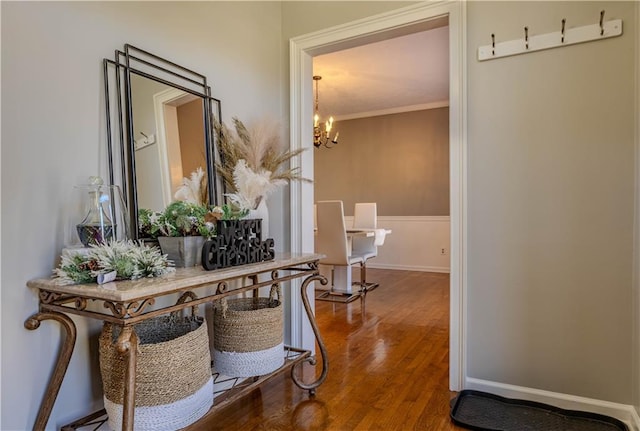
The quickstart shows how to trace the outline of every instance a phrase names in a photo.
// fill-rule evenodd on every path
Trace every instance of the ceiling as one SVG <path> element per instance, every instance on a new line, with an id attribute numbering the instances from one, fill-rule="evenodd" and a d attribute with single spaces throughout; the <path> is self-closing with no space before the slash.
<path id="1" fill-rule="evenodd" d="M 325 118 L 330 114 L 338 120 L 408 110 L 417 109 L 416 105 L 447 106 L 449 95 L 449 53 L 448 26 L 432 29 L 313 57 L 313 74 L 323 77 L 318 83 L 320 117 Z"/>

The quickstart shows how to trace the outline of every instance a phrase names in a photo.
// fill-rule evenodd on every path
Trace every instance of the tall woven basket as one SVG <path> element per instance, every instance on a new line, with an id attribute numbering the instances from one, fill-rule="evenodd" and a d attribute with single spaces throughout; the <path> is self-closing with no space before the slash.
<path id="1" fill-rule="evenodd" d="M 150 319 L 134 326 L 139 339 L 139 344 L 136 367 L 136 386 L 134 424 L 135 430 L 166 431 L 181 429 L 196 421 L 207 413 L 213 404 L 213 382 L 207 328 L 203 318 L 195 317 L 180 317 L 173 315 Z M 99 341 L 100 366 L 104 392 L 104 402 L 108 417 L 108 424 L 112 430 L 121 430 L 123 410 L 125 359 L 116 351 L 115 342 L 121 329 L 105 322 Z"/>
<path id="2" fill-rule="evenodd" d="M 233 377 L 249 377 L 265 375 L 274 371 L 283 365 L 284 361 L 283 322 L 283 310 L 279 286 L 272 288 L 269 298 L 249 298 L 223 299 L 215 304 L 214 313 L 214 369 L 222 375 Z"/>

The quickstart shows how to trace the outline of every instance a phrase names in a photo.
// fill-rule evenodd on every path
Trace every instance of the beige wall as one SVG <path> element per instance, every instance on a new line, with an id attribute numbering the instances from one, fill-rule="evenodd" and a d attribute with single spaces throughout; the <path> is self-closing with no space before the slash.
<path id="1" fill-rule="evenodd" d="M 181 155 L 183 176 L 188 178 L 198 167 L 206 169 L 206 161 L 204 135 L 203 110 L 203 105 L 202 100 L 198 99 L 177 107 L 177 114 L 180 139 Z"/>
<path id="2" fill-rule="evenodd" d="M 469 377 L 628 404 L 632 404 L 632 297 L 634 190 L 634 129 L 638 114 L 634 112 L 634 46 L 638 38 L 634 2 L 468 2 L 468 202 L 468 365 Z M 596 22 L 602 9 L 606 9 L 606 19 L 622 18 L 625 34 L 617 38 L 484 62 L 476 61 L 476 50 L 495 33 L 499 41 L 520 38 L 524 24 L 538 33 L 556 32 L 563 17 L 575 27 Z"/>
<path id="3" fill-rule="evenodd" d="M 282 33 L 288 47 L 288 40 L 291 38 L 341 24 L 350 22 L 381 13 L 400 8 L 417 3 L 408 1 L 283 1 L 282 6 Z"/>
<path id="4" fill-rule="evenodd" d="M 432 109 L 349 120 L 335 122 L 334 127 L 340 134 L 339 143 L 330 149 L 322 148 L 314 149 L 314 200 L 343 200 L 346 215 L 352 215 L 355 202 L 378 202 L 378 216 L 438 216 L 449 215 L 449 108 Z"/>

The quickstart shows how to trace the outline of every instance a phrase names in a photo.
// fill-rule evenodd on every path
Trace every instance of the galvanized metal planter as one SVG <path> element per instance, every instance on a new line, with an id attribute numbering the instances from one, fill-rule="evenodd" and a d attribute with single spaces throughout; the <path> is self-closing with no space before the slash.
<path id="1" fill-rule="evenodd" d="M 173 261 L 176 267 L 189 267 L 201 265 L 202 250 L 204 242 L 204 237 L 200 236 L 186 236 L 182 237 L 158 237 L 158 241 L 163 254 L 167 255 L 169 259 Z"/>

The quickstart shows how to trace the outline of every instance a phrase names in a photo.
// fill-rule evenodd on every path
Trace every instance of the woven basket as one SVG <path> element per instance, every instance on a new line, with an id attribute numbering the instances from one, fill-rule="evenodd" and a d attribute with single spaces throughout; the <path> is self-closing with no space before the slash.
<path id="1" fill-rule="evenodd" d="M 136 366 L 136 389 L 134 423 L 135 430 L 176 430 L 187 426 L 205 415 L 213 405 L 213 382 L 207 328 L 204 319 L 196 317 L 178 317 L 174 315 L 154 318 L 135 325 L 135 331 L 139 338 L 139 343 Z M 105 409 L 108 415 L 108 425 L 114 430 L 120 430 L 122 425 L 125 360 L 117 351 L 114 344 L 120 331 L 120 327 L 114 327 L 109 323 L 105 323 L 99 339 L 100 366 L 103 384 Z"/>
<path id="2" fill-rule="evenodd" d="M 222 375 L 233 377 L 248 377 L 259 376 L 271 373 L 282 366 L 284 362 L 283 323 L 283 310 L 279 287 L 272 290 L 269 298 L 240 298 L 220 301 L 215 304 L 214 317 L 214 369 Z"/>

